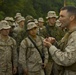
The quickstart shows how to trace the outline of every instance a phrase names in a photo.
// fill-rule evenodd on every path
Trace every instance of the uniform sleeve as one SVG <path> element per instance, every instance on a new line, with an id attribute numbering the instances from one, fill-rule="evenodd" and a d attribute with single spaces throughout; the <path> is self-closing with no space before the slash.
<path id="1" fill-rule="evenodd" d="M 24 39 L 21 43 L 19 51 L 19 62 L 22 66 L 24 70 L 25 69 L 27 68 L 26 63 L 26 43 Z"/>
<path id="2" fill-rule="evenodd" d="M 48 63 L 48 59 L 49 55 L 48 56 L 48 51 L 47 47 L 43 46 L 44 54 L 45 56 L 44 63 Z M 44 39 L 43 36 L 42 39 Z"/>
<path id="3" fill-rule="evenodd" d="M 13 40 L 14 44 L 13 49 L 13 64 L 16 68 L 18 65 L 18 58 L 17 47 L 16 42 L 17 41 Z"/>
<path id="4" fill-rule="evenodd" d="M 50 54 L 51 54 L 54 61 L 58 64 L 64 66 L 69 66 L 76 62 L 76 35 L 74 36 L 72 36 L 71 39 L 70 38 L 64 50 L 64 52 L 63 52 L 59 49 L 58 49 L 54 46 L 52 45 L 49 49 Z"/>
<path id="5" fill-rule="evenodd" d="M 45 57 L 44 63 L 48 63 L 48 51 L 46 47 L 44 47 L 44 51 L 45 55 L 44 53 Z"/>

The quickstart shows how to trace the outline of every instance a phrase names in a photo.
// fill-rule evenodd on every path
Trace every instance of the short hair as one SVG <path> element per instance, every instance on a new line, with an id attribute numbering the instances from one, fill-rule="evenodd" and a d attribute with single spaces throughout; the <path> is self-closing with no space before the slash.
<path id="1" fill-rule="evenodd" d="M 64 6 L 66 7 L 62 7 L 61 10 L 67 10 L 67 12 L 73 15 L 76 15 L 76 7 L 72 6 Z"/>

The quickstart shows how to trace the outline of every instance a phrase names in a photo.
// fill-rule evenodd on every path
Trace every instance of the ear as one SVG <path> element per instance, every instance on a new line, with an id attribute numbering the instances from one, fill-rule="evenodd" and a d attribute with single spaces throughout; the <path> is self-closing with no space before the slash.
<path id="1" fill-rule="evenodd" d="M 70 16 L 70 21 L 74 20 L 75 19 L 75 15 L 71 15 L 73 16 Z"/>

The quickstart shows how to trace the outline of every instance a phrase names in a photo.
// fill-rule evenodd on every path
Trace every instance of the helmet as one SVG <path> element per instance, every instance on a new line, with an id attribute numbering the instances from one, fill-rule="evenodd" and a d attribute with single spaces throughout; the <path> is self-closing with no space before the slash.
<path id="1" fill-rule="evenodd" d="M 6 20 L 2 20 L 0 23 L 0 30 L 4 29 L 8 29 L 11 28 L 11 27 L 7 21 Z"/>
<path id="2" fill-rule="evenodd" d="M 55 11 L 49 11 L 47 15 L 46 19 L 54 17 L 57 18 L 59 17 L 57 16 Z"/>
<path id="3" fill-rule="evenodd" d="M 35 22 L 29 22 L 27 25 L 27 30 L 29 30 L 33 28 L 37 28 L 37 24 L 36 26 Z"/>

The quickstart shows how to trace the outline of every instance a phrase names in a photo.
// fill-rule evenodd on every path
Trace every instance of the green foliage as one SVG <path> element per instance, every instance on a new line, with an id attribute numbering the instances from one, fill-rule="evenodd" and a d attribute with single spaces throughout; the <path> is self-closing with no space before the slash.
<path id="1" fill-rule="evenodd" d="M 32 0 L 26 0 L 26 1 L 24 5 L 23 12 L 21 12 L 25 15 L 24 16 L 28 15 L 37 16 L 36 13 L 36 12 L 33 6 Z"/>
<path id="2" fill-rule="evenodd" d="M 5 15 L 3 11 L 0 11 L 0 20 L 4 19 L 4 15 Z"/>
<path id="3" fill-rule="evenodd" d="M 24 16 L 29 15 L 31 15 L 35 18 L 44 17 L 45 18 L 47 14 L 47 12 L 51 10 L 55 10 L 57 13 L 58 14 L 59 14 L 60 8 L 64 6 L 64 0 L 0 0 L 0 12 L 1 10 L 0 15 L 0 19 L 7 16 L 15 16 L 16 13 L 19 12 Z M 66 4 L 69 5 L 71 5 L 76 6 L 76 0 L 66 0 Z"/>
<path id="4" fill-rule="evenodd" d="M 67 2 L 67 6 L 68 5 L 76 6 L 76 0 L 69 0 L 71 1 L 67 0 L 66 4 Z"/>

